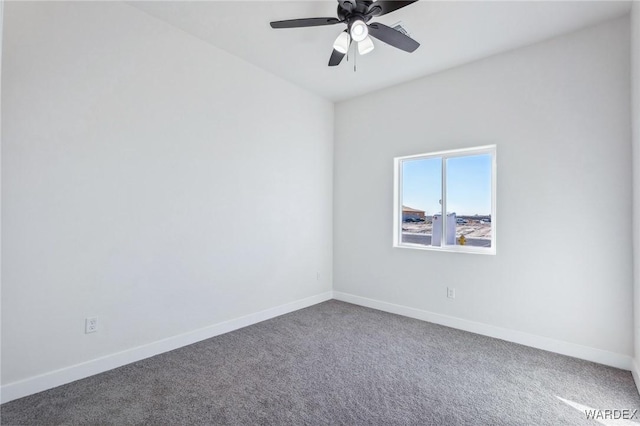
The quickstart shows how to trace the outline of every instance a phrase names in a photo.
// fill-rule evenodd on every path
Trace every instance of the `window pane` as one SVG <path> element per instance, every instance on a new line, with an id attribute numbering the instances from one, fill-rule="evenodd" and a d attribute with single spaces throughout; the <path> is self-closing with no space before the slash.
<path id="1" fill-rule="evenodd" d="M 429 159 L 402 160 L 402 231 L 401 242 L 405 243 L 425 245 L 432 245 L 432 232 L 434 215 L 441 213 L 441 202 L 442 158 L 427 158 Z M 440 239 L 434 240 L 433 245 L 440 245 Z"/>
<path id="2" fill-rule="evenodd" d="M 488 154 L 450 158 L 446 160 L 446 201 L 447 211 L 450 212 L 447 216 L 448 223 L 445 227 L 446 243 L 451 244 L 484 247 L 491 247 L 492 210 L 492 157 Z"/>

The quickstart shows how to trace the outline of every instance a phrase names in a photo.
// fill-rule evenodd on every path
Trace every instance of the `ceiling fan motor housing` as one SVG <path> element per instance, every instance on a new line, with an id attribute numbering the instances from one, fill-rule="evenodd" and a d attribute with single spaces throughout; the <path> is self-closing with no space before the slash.
<path id="1" fill-rule="evenodd" d="M 369 0 L 340 0 L 337 9 L 337 14 L 339 19 L 346 22 L 350 25 L 353 20 L 360 19 L 367 23 L 374 15 L 366 14 L 373 1 Z"/>

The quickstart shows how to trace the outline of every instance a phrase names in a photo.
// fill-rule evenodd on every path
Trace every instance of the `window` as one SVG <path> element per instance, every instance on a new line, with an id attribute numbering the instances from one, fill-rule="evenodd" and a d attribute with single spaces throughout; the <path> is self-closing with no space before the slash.
<path id="1" fill-rule="evenodd" d="M 476 148 L 440 152 L 395 158 L 394 231 L 394 246 L 398 247 L 491 254 L 496 254 L 496 146 L 485 146 Z"/>

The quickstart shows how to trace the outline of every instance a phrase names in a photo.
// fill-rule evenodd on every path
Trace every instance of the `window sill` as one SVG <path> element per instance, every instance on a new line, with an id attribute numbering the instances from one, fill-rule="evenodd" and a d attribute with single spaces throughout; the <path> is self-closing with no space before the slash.
<path id="1" fill-rule="evenodd" d="M 394 244 L 393 248 L 410 249 L 430 251 L 446 252 L 459 253 L 476 254 L 487 255 L 496 255 L 496 250 L 493 246 L 489 248 L 468 246 L 463 246 L 457 245 L 453 246 L 428 246 L 417 244 L 404 243 L 402 244 Z"/>

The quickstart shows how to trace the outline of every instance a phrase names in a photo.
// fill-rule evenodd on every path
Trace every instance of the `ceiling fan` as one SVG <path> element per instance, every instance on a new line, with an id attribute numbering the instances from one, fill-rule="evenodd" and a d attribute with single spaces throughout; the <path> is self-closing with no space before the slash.
<path id="1" fill-rule="evenodd" d="M 347 24 L 347 29 L 340 33 L 333 44 L 333 50 L 328 65 L 335 66 L 340 63 L 350 47 L 352 41 L 357 42 L 358 52 L 363 55 L 373 50 L 374 46 L 370 36 L 392 46 L 407 52 L 414 52 L 420 44 L 403 33 L 381 23 L 368 23 L 372 18 L 384 15 L 409 5 L 418 0 L 403 1 L 397 0 L 338 0 L 337 18 L 331 17 L 308 18 L 276 21 L 270 23 L 271 27 L 275 29 L 321 26 L 343 23 Z"/>

